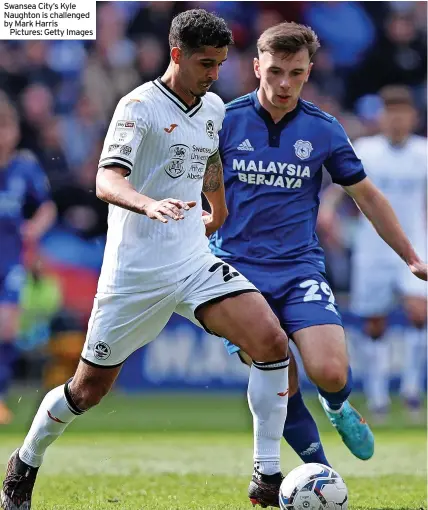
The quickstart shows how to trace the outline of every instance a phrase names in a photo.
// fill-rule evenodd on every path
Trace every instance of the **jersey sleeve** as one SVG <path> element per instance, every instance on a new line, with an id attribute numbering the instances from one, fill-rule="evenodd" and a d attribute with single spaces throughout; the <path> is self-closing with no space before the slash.
<path id="1" fill-rule="evenodd" d="M 147 106 L 142 100 L 124 98 L 119 103 L 115 111 L 106 136 L 99 162 L 99 167 L 118 166 L 126 169 L 129 175 L 132 171 L 136 156 L 140 145 L 144 139 L 148 130 L 149 122 L 149 112 Z"/>
<path id="2" fill-rule="evenodd" d="M 324 162 L 324 166 L 330 174 L 334 183 L 344 186 L 349 186 L 357 183 L 363 180 L 367 176 L 361 161 L 357 156 L 353 147 L 342 125 L 335 119 L 334 119 L 331 125 L 331 134 L 330 151 L 328 159 Z"/>

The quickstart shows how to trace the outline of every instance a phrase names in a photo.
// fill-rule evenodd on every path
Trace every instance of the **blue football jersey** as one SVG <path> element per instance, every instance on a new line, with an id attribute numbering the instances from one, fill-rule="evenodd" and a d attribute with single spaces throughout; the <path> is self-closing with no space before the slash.
<path id="1" fill-rule="evenodd" d="M 0 262 L 0 268 L 16 263 L 20 258 L 22 246 L 20 232 L 21 226 L 24 220 L 23 211 L 26 203 L 38 206 L 50 199 L 48 181 L 43 171 L 32 154 L 27 152 L 17 152 L 11 159 L 5 168 L 0 168 L 0 237 L 1 241 Z"/>
<path id="2" fill-rule="evenodd" d="M 361 162 L 357 157 L 343 128 L 336 119 L 309 102 L 300 99 L 296 108 L 275 125 L 270 115 L 261 105 L 257 97 L 258 93 L 254 92 L 234 100 L 226 106 L 226 115 L 220 135 L 220 152 L 223 164 L 226 195 L 229 216 L 220 230 L 211 236 L 210 245 L 215 255 L 232 263 L 236 261 L 251 265 L 281 266 L 298 260 L 314 265 L 320 270 L 324 270 L 324 255 L 315 232 L 318 211 L 323 165 L 336 183 L 347 186 L 361 181 L 366 175 Z"/>

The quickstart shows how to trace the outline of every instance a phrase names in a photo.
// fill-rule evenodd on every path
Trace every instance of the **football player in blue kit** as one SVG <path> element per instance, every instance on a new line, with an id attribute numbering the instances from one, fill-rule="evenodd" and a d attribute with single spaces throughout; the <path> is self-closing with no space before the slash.
<path id="1" fill-rule="evenodd" d="M 16 340 L 19 326 L 19 304 L 20 292 L 25 276 L 21 258 L 23 242 L 36 243 L 52 224 L 56 216 L 56 208 L 49 196 L 46 176 L 30 152 L 16 150 L 20 138 L 18 114 L 6 97 L 0 97 L 0 237 L 1 241 L 0 262 L 0 425 L 6 425 L 12 420 L 12 414 L 5 404 L 5 397 L 12 379 L 14 362 L 17 356 Z M 28 202 L 35 212 L 29 220 L 23 219 L 24 207 Z"/>
<path id="2" fill-rule="evenodd" d="M 245 276 L 260 290 L 279 319 L 282 326 L 299 350 L 307 376 L 316 384 L 323 409 L 345 444 L 356 457 L 367 461 L 374 453 L 374 437 L 366 421 L 348 402 L 352 387 L 352 375 L 349 365 L 342 320 L 326 277 L 324 255 L 315 233 L 323 165 L 330 174 L 333 181 L 343 187 L 373 224 L 379 234 L 406 262 L 413 273 L 421 279 L 426 279 L 427 267 L 419 258 L 402 230 L 390 205 L 368 178 L 343 128 L 336 119 L 300 97 L 303 86 L 308 80 L 312 66 L 311 60 L 319 46 L 317 35 L 308 27 L 286 22 L 267 29 L 258 40 L 258 58 L 254 58 L 254 71 L 261 84 L 258 89 L 229 103 L 220 136 L 220 152 L 223 163 L 226 199 L 229 215 L 222 227 L 210 237 L 212 252 L 229 264 Z M 298 388 L 297 370 L 294 362 L 290 372 L 290 390 L 287 419 L 284 428 L 284 437 L 305 462 L 326 462 L 314 420 L 305 406 Z M 237 347 L 225 341 L 230 354 L 240 351 Z M 239 352 L 242 361 L 249 360 L 245 353 Z"/>

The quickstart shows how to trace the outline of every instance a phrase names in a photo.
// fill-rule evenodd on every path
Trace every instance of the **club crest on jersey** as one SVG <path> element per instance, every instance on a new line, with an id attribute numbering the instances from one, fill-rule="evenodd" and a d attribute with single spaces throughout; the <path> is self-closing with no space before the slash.
<path id="1" fill-rule="evenodd" d="M 101 341 L 98 341 L 93 347 L 95 359 L 96 358 L 100 360 L 104 360 L 107 359 L 110 355 L 111 354 L 111 350 L 109 346 L 105 343 Z"/>
<path id="2" fill-rule="evenodd" d="M 166 173 L 172 178 L 176 179 L 185 173 L 185 162 L 188 158 L 190 151 L 189 147 L 185 145 L 181 144 L 173 144 L 169 150 L 170 160 L 167 164 L 165 168 Z"/>
<path id="3" fill-rule="evenodd" d="M 206 123 L 206 132 L 210 139 L 214 138 L 214 123 L 212 120 L 208 120 Z"/>
<path id="4" fill-rule="evenodd" d="M 309 158 L 313 148 L 310 142 L 308 141 L 299 140 L 295 142 L 294 146 L 296 155 L 299 159 L 304 160 Z"/>

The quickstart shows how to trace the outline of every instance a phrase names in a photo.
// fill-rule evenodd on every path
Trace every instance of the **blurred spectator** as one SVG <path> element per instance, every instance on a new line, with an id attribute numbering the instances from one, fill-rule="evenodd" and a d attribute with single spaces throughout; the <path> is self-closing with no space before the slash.
<path id="1" fill-rule="evenodd" d="M 423 87 L 426 81 L 426 73 L 427 51 L 426 38 L 419 33 L 410 13 L 394 12 L 388 16 L 385 25 L 385 33 L 381 40 L 374 46 L 373 51 L 369 53 L 361 66 L 353 74 L 353 78 L 350 82 L 349 94 L 352 102 L 359 97 L 368 93 L 376 93 L 384 86 L 390 84 L 401 84 L 410 86 L 416 89 Z M 425 98 L 422 107 L 427 106 Z"/>
<path id="2" fill-rule="evenodd" d="M 24 65 L 23 70 L 28 79 L 29 83 L 38 83 L 47 87 L 54 91 L 58 85 L 61 77 L 48 64 L 48 56 L 49 46 L 48 41 L 40 41 L 32 40 L 26 42 L 24 46 Z"/>
<path id="3" fill-rule="evenodd" d="M 360 2 L 343 2 L 308 2 L 304 18 L 305 22 L 313 28 L 318 35 L 324 48 L 330 53 L 334 66 L 340 69 L 350 69 L 360 62 L 364 54 L 372 45 L 375 39 L 375 32 L 373 23 Z"/>
<path id="4" fill-rule="evenodd" d="M 32 257 L 27 268 L 27 275 L 25 284 L 22 291 L 20 303 L 21 309 L 19 347 L 25 350 L 29 350 L 44 344 L 49 340 L 51 329 L 51 322 L 61 306 L 62 300 L 61 290 L 58 282 L 56 278 L 45 273 L 42 260 L 37 255 Z"/>
<path id="5" fill-rule="evenodd" d="M 166 50 L 166 48 L 157 37 L 150 35 L 141 37 L 138 41 L 136 66 L 139 73 L 139 79 L 141 83 L 144 83 L 151 80 L 156 77 L 160 76 L 166 66 L 166 64 L 169 59 L 169 54 Z"/>
<path id="6" fill-rule="evenodd" d="M 30 84 L 23 92 L 20 98 L 22 115 L 21 132 L 21 141 L 20 146 L 27 148 L 33 151 L 39 156 L 42 150 L 40 145 L 39 134 L 43 127 L 54 117 L 54 100 L 52 92 L 47 86 L 39 84 Z"/>
<path id="7" fill-rule="evenodd" d="M 60 188 L 68 183 L 73 178 L 70 170 L 63 150 L 61 122 L 58 117 L 53 117 L 43 125 L 38 140 L 40 141 L 41 151 L 39 154 L 39 160 L 47 175 L 51 186 L 53 194 Z"/>
<path id="8" fill-rule="evenodd" d="M 60 225 L 65 229 L 84 239 L 92 239 L 105 234 L 107 229 L 107 217 L 108 205 L 96 197 L 95 188 L 95 181 L 98 164 L 99 153 L 101 152 L 101 147 L 95 144 L 91 152 L 87 157 L 85 161 L 79 169 L 79 172 L 75 174 L 75 178 L 71 180 L 54 194 L 54 198 L 58 205 L 58 215 Z"/>
<path id="9" fill-rule="evenodd" d="M 94 102 L 88 95 L 82 94 L 79 98 L 75 108 L 75 112 L 70 115 L 64 117 L 61 122 L 61 131 L 62 145 L 68 165 L 73 172 L 78 172 L 82 166 L 86 161 L 96 145 L 103 137 L 104 125 L 100 118 L 99 105 Z"/>

